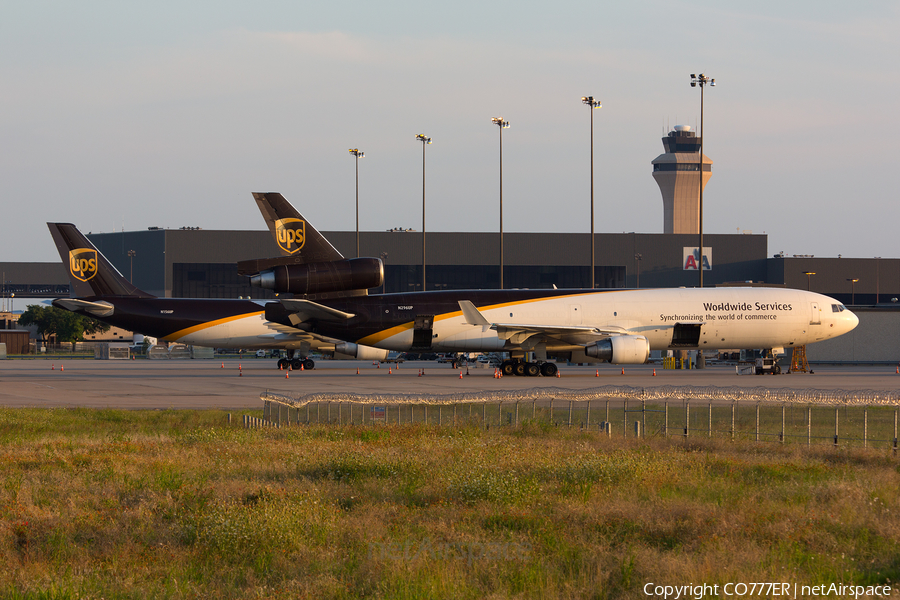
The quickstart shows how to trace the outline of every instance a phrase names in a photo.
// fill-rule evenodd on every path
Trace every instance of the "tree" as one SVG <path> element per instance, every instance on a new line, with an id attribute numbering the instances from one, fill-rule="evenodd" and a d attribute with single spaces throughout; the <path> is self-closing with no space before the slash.
<path id="1" fill-rule="evenodd" d="M 110 329 L 109 325 L 90 317 L 55 307 L 43 307 L 39 305 L 29 305 L 26 311 L 19 317 L 18 324 L 25 326 L 36 326 L 39 334 L 44 338 L 50 335 L 56 335 L 58 342 L 72 342 L 72 351 L 75 351 L 75 342 L 83 339 L 85 333 L 90 334 L 106 332 Z"/>

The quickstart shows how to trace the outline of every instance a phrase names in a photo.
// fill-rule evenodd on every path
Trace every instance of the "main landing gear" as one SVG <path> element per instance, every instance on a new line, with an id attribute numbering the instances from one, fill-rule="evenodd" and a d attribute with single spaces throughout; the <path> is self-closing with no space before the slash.
<path id="1" fill-rule="evenodd" d="M 502 362 L 500 369 L 504 376 L 514 375 L 517 376 L 535 376 L 542 375 L 546 377 L 552 377 L 556 376 L 558 369 L 555 363 L 537 361 L 539 362 L 529 362 L 519 359 L 513 359 Z"/>
<path id="2" fill-rule="evenodd" d="M 288 358 L 279 359 L 277 365 L 279 369 L 286 369 L 290 368 L 293 370 L 300 370 L 302 366 L 303 370 L 311 370 L 315 368 L 315 363 L 311 358 L 294 357 L 295 350 L 288 350 Z"/>

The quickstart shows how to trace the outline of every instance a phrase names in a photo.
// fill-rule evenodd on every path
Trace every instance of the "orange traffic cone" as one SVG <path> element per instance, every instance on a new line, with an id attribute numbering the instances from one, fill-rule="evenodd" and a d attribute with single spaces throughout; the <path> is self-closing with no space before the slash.
<path id="1" fill-rule="evenodd" d="M 224 362 L 221 363 L 221 368 L 224 369 Z"/>
<path id="2" fill-rule="evenodd" d="M 357 366 L 356 373 L 357 375 L 361 374 L 359 373 L 359 369 Z"/>
<path id="3" fill-rule="evenodd" d="M 51 369 L 51 370 L 55 370 L 55 364 L 52 364 Z"/>
<path id="4" fill-rule="evenodd" d="M 599 377 L 599 369 L 597 369 L 595 373 L 595 377 Z"/>
<path id="5" fill-rule="evenodd" d="M 656 370 L 654 367 L 653 372 L 653 376 L 656 376 Z"/>
<path id="6" fill-rule="evenodd" d="M 624 375 L 625 373 L 624 367 L 622 367 L 621 374 Z"/>
<path id="7" fill-rule="evenodd" d="M 61 369 L 59 370 L 64 371 L 64 367 L 65 366 L 61 365 Z"/>
<path id="8" fill-rule="evenodd" d="M 389 375 L 392 374 L 392 368 L 389 368 Z"/>
<path id="9" fill-rule="evenodd" d="M 301 367 L 300 370 L 303 371 L 305 370 L 305 367 L 303 363 L 301 363 Z"/>
<path id="10" fill-rule="evenodd" d="M 560 372 L 561 371 L 557 370 L 556 375 L 557 378 L 560 378 L 561 377 Z"/>
<path id="11" fill-rule="evenodd" d="M 286 370 L 285 377 L 287 379 L 289 379 L 289 374 L 291 369 L 289 368 L 287 372 Z"/>
<path id="12" fill-rule="evenodd" d="M 459 379 L 463 379 L 463 375 L 461 371 L 459 373 Z"/>

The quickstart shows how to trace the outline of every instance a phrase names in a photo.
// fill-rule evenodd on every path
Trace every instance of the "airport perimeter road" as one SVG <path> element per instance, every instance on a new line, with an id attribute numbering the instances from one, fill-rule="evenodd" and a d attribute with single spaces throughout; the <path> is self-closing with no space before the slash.
<path id="1" fill-rule="evenodd" d="M 493 369 L 470 367 L 462 376 L 448 365 L 428 361 L 405 363 L 400 366 L 383 364 L 378 369 L 369 361 L 318 361 L 316 370 L 284 372 L 274 368 L 274 361 L 251 358 L 240 362 L 236 360 L 130 361 L 72 360 L 0 360 L 0 407 L 94 407 L 139 409 L 260 408 L 259 394 L 266 390 L 294 394 L 317 393 L 415 393 L 438 394 L 491 390 L 504 391 L 548 387 L 578 390 L 613 385 L 644 387 L 670 386 L 764 387 L 775 389 L 791 388 L 892 391 L 900 389 L 900 377 L 893 367 L 854 367 L 816 366 L 814 374 L 799 373 L 776 376 L 737 376 L 733 365 L 715 365 L 703 370 L 670 371 L 653 365 L 625 366 L 624 376 L 621 367 L 608 365 L 585 367 L 560 365 L 560 378 L 528 377 L 493 378 Z M 425 376 L 419 376 L 419 370 L 424 368 Z"/>

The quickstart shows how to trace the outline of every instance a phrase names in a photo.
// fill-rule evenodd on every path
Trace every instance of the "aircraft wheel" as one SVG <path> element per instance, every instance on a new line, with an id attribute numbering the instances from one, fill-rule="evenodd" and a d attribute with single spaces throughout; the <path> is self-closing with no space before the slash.
<path id="1" fill-rule="evenodd" d="M 282 358 L 278 360 L 277 365 L 279 369 L 283 369 L 287 368 L 287 364 L 285 364 L 289 362 Z"/>
<path id="2" fill-rule="evenodd" d="M 541 374 L 546 377 L 554 377 L 558 371 L 557 365 L 553 363 L 546 362 L 542 364 L 541 363 L 540 368 Z"/>
<path id="3" fill-rule="evenodd" d="M 524 366 L 524 372 L 526 376 L 534 377 L 540 375 L 541 371 L 541 367 L 536 363 L 526 363 Z"/>
<path id="4" fill-rule="evenodd" d="M 509 376 L 514 375 L 514 368 L 516 363 L 513 361 L 504 361 L 501 365 L 500 369 L 504 376 Z"/>
<path id="5" fill-rule="evenodd" d="M 519 361 L 513 364 L 513 371 L 514 375 L 519 376 L 524 376 L 526 371 L 525 362 Z"/>
<path id="6" fill-rule="evenodd" d="M 301 367 L 303 363 L 303 359 L 295 358 L 290 361 L 292 365 L 290 365 L 293 370 L 300 370 Z"/>
<path id="7" fill-rule="evenodd" d="M 302 361 L 303 363 L 303 368 L 306 370 L 313 370 L 315 367 L 315 362 L 311 359 L 307 358 Z"/>

